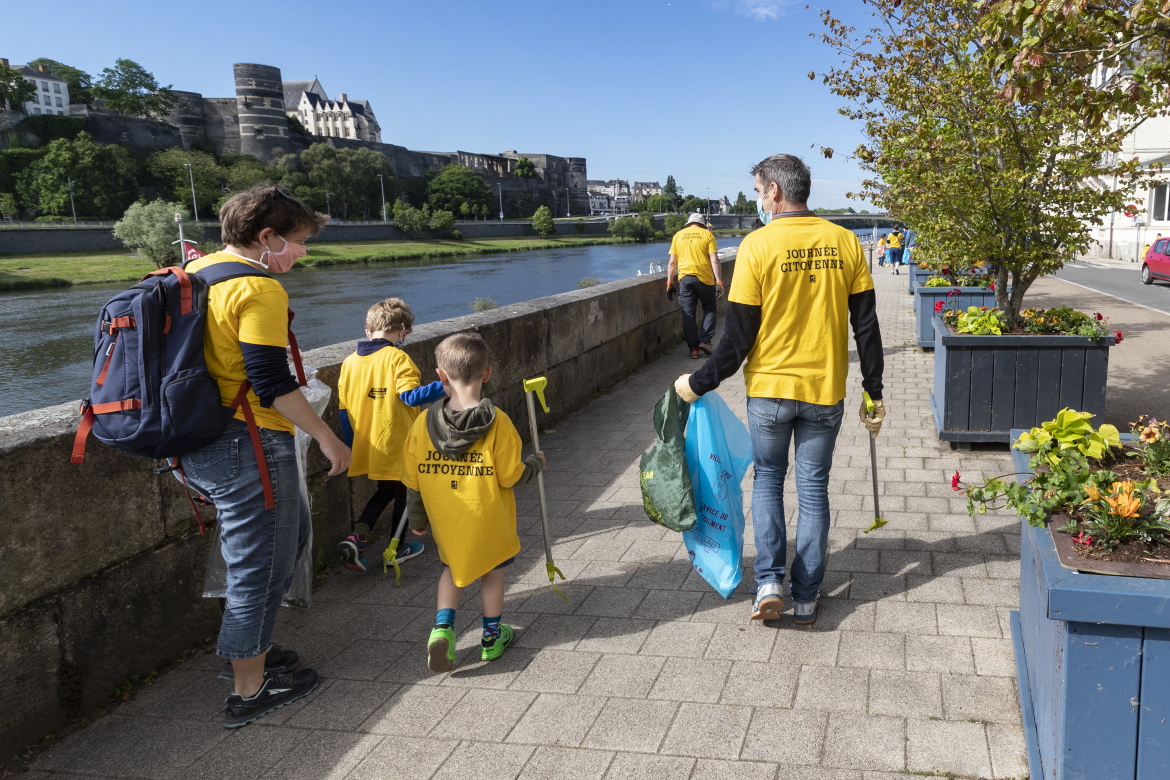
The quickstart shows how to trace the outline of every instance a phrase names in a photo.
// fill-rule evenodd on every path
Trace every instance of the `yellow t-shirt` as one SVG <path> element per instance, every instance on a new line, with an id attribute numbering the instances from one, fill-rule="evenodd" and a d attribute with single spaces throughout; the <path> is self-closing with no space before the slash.
<path id="1" fill-rule="evenodd" d="M 352 477 L 368 474 L 372 480 L 402 480 L 403 445 L 419 410 L 404 403 L 398 394 L 420 387 L 420 371 L 405 351 L 392 346 L 385 346 L 371 354 L 363 356 L 355 352 L 343 361 L 338 382 L 339 408 L 347 410 L 354 435 L 352 446 L 352 459 L 348 474 Z"/>
<path id="2" fill-rule="evenodd" d="M 679 231 L 673 236 L 669 253 L 677 256 L 678 269 L 677 274 L 679 280 L 688 275 L 696 276 L 702 283 L 711 285 L 716 282 L 708 253 L 717 253 L 717 245 L 713 234 L 704 227 L 693 225 Z"/>
<path id="3" fill-rule="evenodd" d="M 888 245 L 892 248 L 901 248 L 902 244 L 901 242 L 902 238 L 901 233 L 893 232 L 888 235 Z"/>
<path id="4" fill-rule="evenodd" d="M 465 587 L 520 552 L 520 542 L 516 528 L 516 508 L 512 487 L 523 473 L 520 436 L 507 414 L 497 408 L 495 421 L 487 433 L 457 460 L 448 459 L 436 450 L 427 431 L 427 409 L 415 421 L 405 444 L 403 484 L 421 494 L 441 560 L 450 567 L 456 587 Z"/>
<path id="5" fill-rule="evenodd" d="M 288 296 L 279 282 L 270 277 L 243 277 L 222 282 L 210 288 L 204 343 L 205 358 L 209 371 L 219 384 L 222 406 L 231 406 L 247 376 L 240 342 L 284 348 L 288 346 L 289 312 Z M 248 396 L 258 427 L 294 433 L 295 425 L 273 408 L 262 408 L 255 392 L 250 390 Z M 257 270 L 256 266 L 239 257 L 223 252 L 216 252 L 188 263 L 185 270 L 193 272 L 219 262 L 235 262 Z M 237 409 L 234 419 L 245 420 L 243 412 Z"/>
<path id="6" fill-rule="evenodd" d="M 790 399 L 821 405 L 833 405 L 845 397 L 848 362 L 848 296 L 874 288 L 858 237 L 850 231 L 818 217 L 792 217 L 778 219 L 746 236 L 740 245 L 728 301 L 761 307 L 761 325 L 755 346 L 749 354 L 744 370 L 748 396 Z"/>

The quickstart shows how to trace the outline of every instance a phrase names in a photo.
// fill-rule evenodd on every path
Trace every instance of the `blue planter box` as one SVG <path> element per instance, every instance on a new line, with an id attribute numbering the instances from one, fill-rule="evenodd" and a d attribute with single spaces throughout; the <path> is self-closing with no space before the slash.
<path id="1" fill-rule="evenodd" d="M 1109 348 L 1117 341 L 1113 335 L 1096 341 L 1077 336 L 1012 335 L 994 336 L 953 335 L 940 317 L 929 320 L 935 330 L 934 391 L 930 400 L 940 440 L 955 442 L 1009 442 L 1012 428 L 1029 429 L 1054 418 L 1059 410 L 1066 407 L 1102 417 L 1105 407 Z"/>
<path id="2" fill-rule="evenodd" d="M 1163 780 L 1170 777 L 1170 580 L 1079 573 L 1061 565 L 1049 531 L 1022 523 L 1020 606 L 1010 619 L 1031 779 L 1046 780 Z M 1017 472 L 1028 472 L 1029 455 L 1012 450 Z M 1013 430 L 1013 440 L 1023 431 Z"/>
<path id="3" fill-rule="evenodd" d="M 935 348 L 935 334 L 932 320 L 942 316 L 934 311 L 936 302 L 941 300 L 946 308 L 965 310 L 971 306 L 995 307 L 995 292 L 978 287 L 927 287 L 919 285 L 912 291 L 915 297 L 916 335 L 917 345 L 922 348 Z M 956 289 L 960 290 L 959 294 L 953 296 L 949 294 Z"/>
<path id="4" fill-rule="evenodd" d="M 925 283 L 925 281 L 936 273 L 934 269 L 920 269 L 916 263 L 903 267 L 907 269 L 908 285 L 908 292 L 913 293 L 915 289 Z"/>

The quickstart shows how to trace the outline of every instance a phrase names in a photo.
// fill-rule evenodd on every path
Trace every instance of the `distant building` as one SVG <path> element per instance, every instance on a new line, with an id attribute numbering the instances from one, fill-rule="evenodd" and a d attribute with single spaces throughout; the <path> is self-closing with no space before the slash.
<path id="1" fill-rule="evenodd" d="M 590 193 L 591 214 L 604 214 L 627 213 L 633 200 L 629 182 L 615 179 L 606 181 L 598 180 L 587 180 L 587 186 Z"/>
<path id="2" fill-rule="evenodd" d="M 29 100 L 19 107 L 11 107 L 16 110 L 22 109 L 30 115 L 69 115 L 69 95 L 67 82 L 50 74 L 44 66 L 33 68 L 27 65 L 19 65 L 9 66 L 7 59 L 0 58 L 0 64 L 17 70 L 24 79 L 37 87 L 37 93 Z"/>
<path id="3" fill-rule="evenodd" d="M 329 98 L 318 80 L 308 81 L 282 81 L 286 115 L 296 117 L 311 135 L 381 143 L 380 127 L 368 102 L 364 100 L 349 99 L 346 93 L 339 93 L 335 101 Z"/>
<path id="4" fill-rule="evenodd" d="M 641 202 L 653 195 L 662 195 L 662 186 L 657 182 L 634 182 L 631 186 L 631 194 L 635 202 Z"/>
<path id="5" fill-rule="evenodd" d="M 726 215 L 731 213 L 731 202 L 726 196 L 716 199 L 709 199 L 708 212 L 714 214 Z"/>

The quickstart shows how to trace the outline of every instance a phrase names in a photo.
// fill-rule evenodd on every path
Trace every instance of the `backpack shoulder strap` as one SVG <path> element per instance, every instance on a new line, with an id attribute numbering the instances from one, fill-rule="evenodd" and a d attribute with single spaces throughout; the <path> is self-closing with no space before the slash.
<path id="1" fill-rule="evenodd" d="M 198 276 L 209 286 L 233 279 L 248 277 L 259 277 L 272 278 L 269 274 L 233 261 L 224 261 L 214 263 L 192 273 Z"/>

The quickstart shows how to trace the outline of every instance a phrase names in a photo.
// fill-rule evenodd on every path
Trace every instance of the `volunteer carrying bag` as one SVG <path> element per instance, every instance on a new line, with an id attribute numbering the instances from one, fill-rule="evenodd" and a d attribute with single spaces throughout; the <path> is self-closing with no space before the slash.
<path id="1" fill-rule="evenodd" d="M 699 521 L 682 534 L 694 569 L 724 598 L 730 597 L 742 579 L 742 559 L 745 524 L 741 483 L 752 460 L 750 436 L 745 426 L 717 393 L 708 393 L 690 405 L 685 444 L 685 456 Z"/>
<path id="2" fill-rule="evenodd" d="M 640 484 L 645 512 L 651 521 L 675 531 L 683 531 L 692 527 L 696 521 L 695 505 L 684 447 L 684 430 L 687 424 L 688 404 L 681 400 L 672 384 L 654 408 L 653 419 L 657 440 L 640 458 Z"/>

